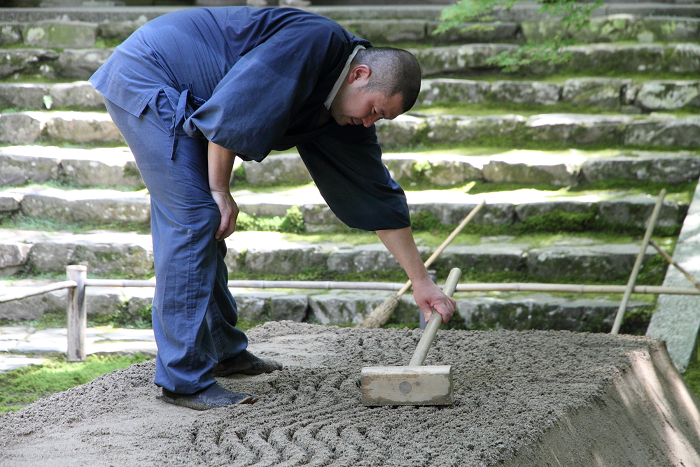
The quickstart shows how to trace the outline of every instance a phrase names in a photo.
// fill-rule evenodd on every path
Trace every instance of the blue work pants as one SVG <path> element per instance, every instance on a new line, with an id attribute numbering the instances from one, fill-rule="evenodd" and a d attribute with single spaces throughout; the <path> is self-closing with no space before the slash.
<path id="1" fill-rule="evenodd" d="M 228 275 L 225 263 L 226 243 L 213 238 L 220 222 L 220 212 L 211 195 L 208 182 L 207 143 L 205 139 L 188 137 L 183 131 L 176 115 L 180 95 L 175 89 L 166 89 L 154 97 L 138 118 L 107 100 L 106 104 L 110 115 L 129 145 L 151 197 L 151 222 L 156 281 L 152 318 L 155 337 L 158 349 L 156 367 L 155 384 L 177 393 L 190 394 L 206 388 L 216 382 L 210 372 L 216 363 L 235 356 L 247 347 L 247 336 L 236 327 L 237 311 L 235 301 L 227 287 Z"/>

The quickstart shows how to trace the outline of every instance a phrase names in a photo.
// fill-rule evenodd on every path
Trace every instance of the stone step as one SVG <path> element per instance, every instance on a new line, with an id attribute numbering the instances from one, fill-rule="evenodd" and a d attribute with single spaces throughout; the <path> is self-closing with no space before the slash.
<path id="1" fill-rule="evenodd" d="M 700 154 L 689 151 L 664 152 L 611 150 L 602 152 L 573 150 L 555 151 L 514 150 L 505 153 L 479 156 L 473 155 L 422 153 L 385 153 L 382 158 L 393 178 L 407 187 L 422 180 L 438 186 L 450 186 L 476 180 L 494 183 L 546 184 L 561 186 L 618 179 L 674 184 L 694 182 L 700 177 Z M 88 149 L 35 146 L 0 147 L 0 187 L 19 186 L 30 182 L 43 183 L 51 181 L 74 187 L 125 187 L 141 189 L 144 185 L 130 150 L 124 147 Z M 232 176 L 232 186 L 241 181 L 253 184 L 293 184 L 311 182 L 311 177 L 297 152 L 270 155 L 260 163 L 242 163 L 237 159 L 235 176 Z M 6 211 L 19 209 L 8 204 Z M 5 202 L 15 205 L 8 197 Z"/>
<path id="2" fill-rule="evenodd" d="M 176 6 L 134 6 L 86 5 L 66 5 L 66 1 L 60 1 L 61 6 L 37 8 L 0 8 L 0 23 L 23 23 L 61 19 L 71 21 L 106 23 L 149 20 L 169 12 L 182 9 Z M 405 1 L 398 5 L 375 4 L 369 5 L 365 2 L 346 0 L 342 4 L 326 5 L 312 5 L 304 9 L 339 21 L 358 19 L 380 20 L 385 19 L 412 19 L 437 20 L 441 12 L 450 2 L 446 0 L 434 0 L 429 4 L 409 4 Z M 605 2 L 593 12 L 593 18 L 624 14 L 639 17 L 662 16 L 685 18 L 700 17 L 700 6 L 694 3 L 658 2 L 638 2 Z M 500 8 L 493 11 L 494 20 L 519 22 L 542 19 L 539 3 L 522 1 L 516 3 L 509 9 Z M 197 0 L 197 6 L 209 6 L 221 4 L 218 0 Z"/>
<path id="3" fill-rule="evenodd" d="M 416 42 L 444 43 L 543 42 L 562 35 L 565 27 L 561 22 L 548 18 L 520 21 L 502 21 L 490 23 L 466 23 L 462 26 L 453 28 L 443 34 L 434 34 L 440 22 L 427 18 L 409 19 L 340 19 L 339 24 L 355 35 L 377 44 Z M 94 48 L 102 41 L 122 41 L 147 21 L 147 16 L 143 15 L 134 20 L 112 20 L 99 23 L 61 19 L 50 19 L 26 22 L 0 22 L 0 45 L 53 48 Z M 646 43 L 655 42 L 696 42 L 700 36 L 700 18 L 663 17 L 653 16 L 641 17 L 629 14 L 594 17 L 588 26 L 571 32 L 576 40 L 583 43 L 634 41 Z"/>
<path id="4" fill-rule="evenodd" d="M 653 80 L 641 82 L 623 78 L 571 78 L 559 83 L 535 81 L 482 81 L 443 78 L 423 80 L 420 94 L 416 105 L 431 105 L 441 102 L 463 102 L 467 103 L 502 102 L 531 105 L 553 105 L 561 103 L 584 107 L 593 107 L 630 113 L 672 110 L 684 108 L 695 109 L 700 107 L 700 80 Z"/>
<path id="5" fill-rule="evenodd" d="M 422 144 L 458 144 L 498 139 L 500 145 L 518 145 L 533 141 L 584 146 L 593 144 L 615 146 L 643 146 L 695 148 L 700 144 L 700 116 L 679 117 L 669 114 L 654 114 L 647 116 L 574 114 L 568 113 L 539 114 L 527 117 L 519 115 L 495 115 L 480 117 L 453 115 L 430 116 L 424 113 L 413 112 L 393 119 L 377 121 L 377 132 L 380 143 L 386 149 Z M 124 140 L 107 113 L 95 112 L 47 112 L 30 111 L 26 112 L 0 114 L 0 144 L 61 143 L 124 145 Z"/>
<path id="6" fill-rule="evenodd" d="M 596 332 L 607 331 L 611 326 L 619 305 L 617 301 L 593 295 L 587 297 L 565 298 L 544 294 L 479 294 L 457 293 L 455 297 L 457 304 L 457 312 L 469 328 L 528 329 L 549 329 Z M 231 288 L 236 299 L 240 318 L 255 321 L 268 321 L 287 320 L 328 324 L 358 324 L 391 294 L 379 291 L 311 291 L 305 290 L 283 291 L 261 291 Z M 119 313 L 137 315 L 138 310 L 152 303 L 153 289 L 87 287 L 87 317 Z M 65 313 L 66 291 L 55 292 L 0 304 L 0 319 L 15 322 L 36 320 L 46 313 Z M 12 332 L 12 327 L 2 327 L 0 331 L 0 350 L 28 351 L 27 346 L 38 344 L 35 339 L 21 338 L 22 330 Z M 397 323 L 415 323 L 419 321 L 419 311 L 410 293 L 403 296 L 394 313 Z M 628 311 L 652 306 L 646 302 L 632 300 L 628 305 Z M 0 287 L 0 293 L 21 293 L 27 286 Z M 57 345 L 65 344 L 65 333 L 57 332 L 51 342 Z M 102 338 L 121 341 L 125 336 L 111 335 Z M 148 330 L 142 330 L 142 340 L 147 340 Z"/>
<path id="7" fill-rule="evenodd" d="M 657 182 L 673 184 L 695 182 L 700 175 L 700 155 L 689 151 L 667 152 L 633 151 L 618 151 L 614 157 L 607 150 L 605 155 L 572 150 L 557 152 L 514 150 L 506 153 L 486 156 L 466 156 L 457 154 L 393 153 L 384 154 L 382 158 L 394 179 L 405 185 L 424 179 L 435 185 L 449 186 L 475 180 L 498 183 L 547 184 L 558 186 L 568 186 L 580 183 L 620 179 Z M 258 164 L 242 164 L 246 182 L 254 184 L 261 183 L 295 183 L 312 181 L 298 153 L 290 153 L 268 157 Z"/>
<path id="8" fill-rule="evenodd" d="M 131 151 L 126 147 L 87 149 L 38 146 L 18 146 L 0 147 L 0 186 L 10 186 L 23 185 L 29 182 L 42 183 L 52 181 L 66 184 L 75 187 L 116 187 L 145 188 Z"/>
<path id="9" fill-rule="evenodd" d="M 690 74 L 700 72 L 700 44 L 679 42 L 666 44 L 657 43 L 651 44 L 604 43 L 573 45 L 561 49 L 572 55 L 572 60 L 562 64 L 550 65 L 537 63 L 522 69 L 529 75 L 545 77 L 555 73 L 579 73 L 612 72 L 619 74 L 644 72 L 653 73 L 659 72 L 679 74 Z M 60 52 L 46 48 L 12 48 L 0 49 L 0 79 L 12 78 L 17 81 L 24 77 L 39 78 L 53 80 L 87 80 L 113 52 L 114 48 L 63 48 Z M 489 63 L 488 59 L 501 53 L 515 50 L 518 46 L 514 44 L 492 43 L 478 43 L 453 46 L 435 47 L 411 50 L 420 62 L 423 74 L 427 77 L 444 74 L 468 74 L 478 71 L 489 70 L 498 71 L 499 67 Z"/>
<path id="10" fill-rule="evenodd" d="M 467 103 L 504 102 L 532 105 L 552 105 L 563 103 L 583 107 L 589 107 L 635 113 L 686 108 L 693 109 L 700 107 L 700 80 L 651 80 L 642 82 L 621 78 L 572 78 L 560 83 L 533 81 L 479 81 L 459 79 L 440 78 L 423 80 L 417 105 L 430 105 L 440 102 L 463 102 Z M 103 98 L 87 81 L 54 84 L 34 83 L 0 83 L 0 109 L 41 110 L 56 108 L 67 108 L 87 110 L 105 110 Z"/>
<path id="11" fill-rule="evenodd" d="M 588 73 L 613 72 L 617 74 L 647 72 L 651 73 L 658 72 L 687 74 L 700 72 L 700 45 L 693 43 L 645 44 L 604 43 L 566 46 L 561 51 L 572 54 L 572 59 L 566 63 L 556 64 L 548 64 L 536 63 L 521 70 L 529 75 L 543 77 L 558 73 Z M 511 44 L 465 44 L 467 45 L 438 47 L 411 50 L 420 62 L 424 77 L 448 74 L 468 74 L 485 70 L 498 70 L 497 66 L 489 63 L 488 59 L 501 53 L 515 50 L 518 46 Z"/>
<path id="12" fill-rule="evenodd" d="M 445 225 L 457 225 L 476 205 L 485 199 L 487 204 L 474 218 L 473 223 L 481 225 L 506 225 L 555 210 L 580 214 L 594 212 L 598 219 L 607 223 L 644 227 L 655 203 L 655 197 L 623 191 L 586 192 L 576 195 L 527 189 L 470 195 L 460 190 L 434 190 L 406 192 L 411 215 L 426 212 Z M 27 187 L 8 189 L 0 194 L 0 214 L 11 216 L 20 213 L 26 217 L 60 222 L 68 224 L 106 225 L 147 226 L 150 219 L 150 199 L 146 191 L 130 192 L 91 189 L 68 190 L 32 185 Z M 258 216 L 284 216 L 289 208 L 296 206 L 302 211 L 307 231 L 332 231 L 342 225 L 325 203 L 317 189 L 313 185 L 299 188 L 279 190 L 271 193 L 254 193 L 248 190 L 232 191 L 241 212 Z M 673 227 L 681 223 L 687 211 L 686 203 L 666 199 L 660 212 L 657 226 Z M 450 197 L 446 202 L 446 192 Z"/>
<path id="13" fill-rule="evenodd" d="M 581 238 L 559 239 L 544 246 L 534 246 L 511 237 L 506 239 L 485 237 L 480 244 L 451 244 L 434 263 L 434 267 L 444 270 L 459 266 L 464 272 L 477 271 L 481 273 L 518 272 L 540 281 L 549 277 L 595 280 L 619 279 L 628 275 L 639 251 L 639 244 L 604 244 L 601 240 Z M 64 273 L 67 265 L 82 264 L 88 266 L 88 272 L 97 276 L 142 277 L 153 274 L 153 262 L 151 237 L 143 234 L 94 231 L 81 234 L 13 230 L 3 229 L 0 244 L 0 275 L 10 276 L 19 273 Z M 380 242 L 355 246 L 328 242 L 317 244 L 301 241 L 290 241 L 277 232 L 238 232 L 226 240 L 229 251 L 226 262 L 231 273 L 281 274 L 288 275 L 310 268 L 318 268 L 337 273 L 361 273 L 371 271 L 400 271 L 401 267 Z M 436 249 L 420 245 L 419 250 L 426 260 Z M 650 246 L 647 252 L 647 259 L 656 253 Z"/>
<path id="14" fill-rule="evenodd" d="M 517 115 L 497 115 L 478 117 L 448 115 L 430 116 L 413 112 L 408 115 L 402 115 L 393 120 L 381 120 L 376 123 L 378 137 L 384 148 L 388 150 L 421 144 L 491 144 L 496 140 L 503 146 L 519 146 L 536 142 L 547 144 L 565 144 L 584 147 L 588 145 L 605 145 L 609 147 L 628 146 L 693 148 L 700 144 L 700 117 L 678 117 L 668 114 L 653 114 L 649 116 L 570 114 L 564 113 L 535 115 L 528 117 Z"/>

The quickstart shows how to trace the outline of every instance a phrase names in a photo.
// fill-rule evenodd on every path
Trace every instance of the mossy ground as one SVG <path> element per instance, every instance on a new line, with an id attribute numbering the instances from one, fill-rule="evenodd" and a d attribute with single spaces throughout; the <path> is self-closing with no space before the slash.
<path id="1" fill-rule="evenodd" d="M 145 361 L 149 358 L 140 354 L 136 354 L 128 356 L 115 355 L 103 356 L 89 356 L 86 362 L 76 363 L 68 363 L 63 356 L 48 360 L 43 365 L 32 365 L 5 373 L 0 374 L 0 413 L 17 410 L 41 398 L 91 381 L 99 376 L 117 369 L 125 368 L 133 364 Z"/>

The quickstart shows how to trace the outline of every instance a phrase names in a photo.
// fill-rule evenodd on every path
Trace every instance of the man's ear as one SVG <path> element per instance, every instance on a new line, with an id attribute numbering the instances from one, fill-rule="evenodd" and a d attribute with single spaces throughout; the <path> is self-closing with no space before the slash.
<path id="1" fill-rule="evenodd" d="M 362 65 L 357 65 L 351 68 L 347 75 L 348 83 L 358 82 L 358 84 L 362 85 L 366 84 L 370 77 L 372 72 L 370 68 L 366 65 L 360 64 Z"/>

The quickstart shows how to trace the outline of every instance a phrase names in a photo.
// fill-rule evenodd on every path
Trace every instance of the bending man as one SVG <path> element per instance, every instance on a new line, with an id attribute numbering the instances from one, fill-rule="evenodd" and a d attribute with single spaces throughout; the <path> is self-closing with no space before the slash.
<path id="1" fill-rule="evenodd" d="M 236 304 L 227 287 L 226 250 L 224 239 L 235 231 L 238 208 L 228 189 L 234 158 L 259 162 L 272 151 L 296 147 L 330 209 L 348 226 L 375 231 L 412 280 L 415 300 L 428 318 L 433 306 L 447 322 L 454 312 L 454 303 L 429 278 L 412 237 L 405 195 L 383 165 L 373 123 L 381 118 L 393 119 L 414 104 L 420 87 L 420 68 L 411 53 L 395 49 L 372 48 L 368 42 L 353 36 L 329 19 L 296 9 L 228 7 L 188 9 L 164 15 L 144 25 L 123 43 L 89 81 L 105 96 L 107 108 L 131 149 L 151 197 L 152 233 L 157 284 L 153 305 L 153 326 L 158 348 L 155 383 L 162 388 L 164 401 L 201 410 L 208 408 L 255 401 L 257 397 L 228 391 L 217 384 L 214 376 L 242 373 L 257 374 L 282 368 L 277 362 L 259 359 L 248 352 L 246 335 L 235 327 L 237 319 Z"/>

